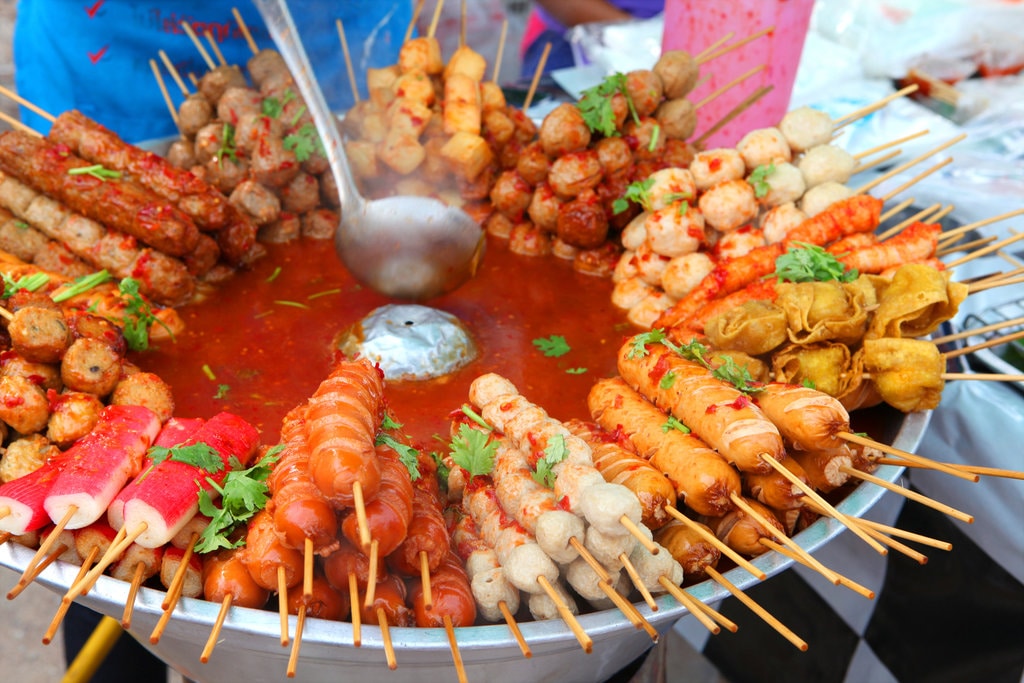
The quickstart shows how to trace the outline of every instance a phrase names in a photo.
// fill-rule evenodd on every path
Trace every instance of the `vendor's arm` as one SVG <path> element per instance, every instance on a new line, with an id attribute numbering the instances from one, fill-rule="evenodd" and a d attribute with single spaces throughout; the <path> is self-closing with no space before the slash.
<path id="1" fill-rule="evenodd" d="M 583 23 L 598 22 L 623 21 L 632 18 L 629 13 L 604 0 L 536 0 L 536 4 L 540 6 L 560 23 L 568 27 Z"/>

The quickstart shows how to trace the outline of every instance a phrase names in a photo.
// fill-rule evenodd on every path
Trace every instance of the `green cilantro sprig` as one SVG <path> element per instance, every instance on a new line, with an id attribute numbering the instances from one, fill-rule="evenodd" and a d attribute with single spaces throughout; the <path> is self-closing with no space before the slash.
<path id="1" fill-rule="evenodd" d="M 626 76 L 621 73 L 616 73 L 607 77 L 599 84 L 583 91 L 580 101 L 576 105 L 590 130 L 608 137 L 615 136 L 619 134 L 615 124 L 615 114 L 611 103 L 615 94 L 622 93 L 626 99 L 631 115 L 635 122 L 639 124 L 639 118 L 634 104 L 626 86 Z"/>
<path id="2" fill-rule="evenodd" d="M 279 117 L 282 112 L 283 106 L 280 100 L 276 97 L 268 97 L 263 99 L 261 106 L 261 113 L 265 116 L 275 119 Z"/>
<path id="3" fill-rule="evenodd" d="M 112 277 L 106 269 L 76 278 L 73 283 L 51 297 L 53 301 L 59 303 L 79 295 L 95 287 L 110 281 Z"/>
<path id="4" fill-rule="evenodd" d="M 447 484 L 450 473 L 450 469 L 441 455 L 435 451 L 431 451 L 429 455 L 433 461 L 436 468 L 436 475 L 439 485 L 443 491 L 447 491 Z"/>
<path id="5" fill-rule="evenodd" d="M 635 181 L 628 186 L 623 196 L 615 200 L 612 205 L 613 212 L 617 214 L 621 213 L 629 208 L 629 203 L 634 202 L 638 204 L 646 210 L 650 210 L 651 206 L 651 200 L 649 191 L 655 182 L 653 178 L 648 178 L 644 180 Z"/>
<path id="6" fill-rule="evenodd" d="M 129 348 L 138 351 L 143 351 L 149 349 L 149 330 L 153 323 L 159 323 L 173 337 L 173 331 L 161 320 L 155 316 L 149 303 L 143 299 L 139 292 L 139 282 L 133 278 L 123 278 L 119 284 L 119 290 L 124 300 L 125 308 L 123 319 L 124 323 L 124 335 Z"/>
<path id="7" fill-rule="evenodd" d="M 44 286 L 49 282 L 50 278 L 48 274 L 40 272 L 22 276 L 16 280 L 6 273 L 0 273 L 3 283 L 3 292 L 2 297 L 5 298 L 20 290 L 35 291 Z"/>
<path id="8" fill-rule="evenodd" d="M 756 198 L 760 199 L 767 195 L 771 188 L 766 179 L 775 172 L 776 168 L 774 163 L 768 163 L 770 164 L 757 166 L 751 173 L 747 180 L 754 190 Z"/>
<path id="9" fill-rule="evenodd" d="M 399 455 L 399 460 L 409 473 L 411 481 L 417 481 L 422 476 L 419 470 L 419 451 L 412 447 L 399 441 L 383 431 L 375 438 L 375 445 L 386 445 Z M 397 430 L 404 426 L 397 422 L 389 415 L 385 415 L 381 426 L 381 430 Z"/>
<path id="10" fill-rule="evenodd" d="M 584 367 L 577 367 L 575 368 L 569 368 L 564 371 L 568 374 L 576 375 L 580 375 L 586 373 L 588 369 Z"/>
<path id="11" fill-rule="evenodd" d="M 690 428 L 673 416 L 669 415 L 667 421 L 661 425 L 661 429 L 662 433 L 667 433 L 672 430 L 676 430 L 682 432 L 683 434 L 687 434 L 691 433 Z"/>
<path id="12" fill-rule="evenodd" d="M 849 269 L 832 254 L 819 246 L 803 242 L 796 242 L 797 247 L 791 247 L 788 251 L 777 258 L 775 272 L 767 277 L 776 277 L 779 282 L 787 281 L 799 283 L 804 282 L 835 280 L 842 282 L 851 282 L 859 276 L 857 269 Z"/>
<path id="13" fill-rule="evenodd" d="M 450 453 L 454 463 L 468 472 L 471 477 L 487 475 L 493 470 L 494 458 L 499 442 L 491 440 L 488 434 L 475 429 L 466 424 L 461 424 L 458 433 L 450 442 Z"/>
<path id="14" fill-rule="evenodd" d="M 648 146 L 648 152 L 653 153 L 657 147 L 658 140 L 660 135 L 660 125 L 656 124 L 653 128 Z"/>
<path id="15" fill-rule="evenodd" d="M 481 415 L 475 411 L 473 409 L 469 404 L 463 404 L 460 409 L 462 413 L 486 431 L 493 431 L 493 427 L 487 423 Z"/>
<path id="16" fill-rule="evenodd" d="M 648 345 L 661 344 L 681 357 L 696 363 L 710 371 L 713 376 L 730 384 L 743 393 L 754 393 L 764 390 L 759 384 L 755 382 L 746 367 L 739 366 L 730 356 L 721 356 L 719 365 L 715 365 L 708 360 L 709 348 L 694 338 L 687 344 L 675 344 L 669 340 L 662 329 L 656 328 L 651 331 L 633 336 L 631 347 L 627 355 L 628 359 L 642 358 L 649 354 Z M 664 389 L 670 388 L 675 381 L 675 377 L 666 379 L 673 371 L 668 371 L 659 381 L 659 388 Z"/>
<path id="17" fill-rule="evenodd" d="M 569 352 L 571 348 L 564 337 L 560 335 L 551 335 L 546 338 L 536 338 L 531 343 L 547 357 L 560 357 Z"/>
<path id="18" fill-rule="evenodd" d="M 237 153 L 235 141 L 235 129 L 232 124 L 225 122 L 223 125 L 220 145 L 214 157 L 217 161 L 218 167 L 222 167 L 222 161 L 225 156 L 237 163 Z"/>
<path id="19" fill-rule="evenodd" d="M 196 552 L 208 553 L 221 548 L 236 548 L 245 544 L 244 537 L 232 542 L 229 538 L 232 532 L 265 507 L 269 499 L 269 491 L 266 481 L 284 446 L 280 444 L 270 449 L 255 465 L 243 470 L 236 459 L 232 459 L 233 469 L 226 474 L 222 485 L 207 476 L 206 482 L 220 494 L 220 508 L 206 489 L 199 490 L 199 511 L 212 519 L 201 534 L 195 548 Z"/>
<path id="20" fill-rule="evenodd" d="M 564 435 L 557 434 L 550 437 L 544 451 L 544 455 L 536 462 L 535 469 L 531 476 L 537 482 L 549 488 L 554 487 L 555 474 L 552 467 L 565 460 L 568 454 Z"/>
<path id="21" fill-rule="evenodd" d="M 322 156 L 326 156 L 325 150 L 314 126 L 310 123 L 305 123 L 295 132 L 286 136 L 283 140 L 283 145 L 286 150 L 294 151 L 297 161 L 303 162 L 309 159 L 314 153 L 318 153 Z"/>
<path id="22" fill-rule="evenodd" d="M 631 343 L 631 348 L 627 356 L 628 359 L 633 359 L 642 358 L 648 355 L 647 345 L 665 342 L 667 338 L 662 328 L 654 328 L 648 332 L 639 334 L 634 336 Z"/>
<path id="23" fill-rule="evenodd" d="M 102 181 L 122 178 L 122 173 L 119 171 L 107 169 L 100 164 L 96 164 L 88 166 L 73 168 L 66 171 L 70 175 L 88 175 Z"/>

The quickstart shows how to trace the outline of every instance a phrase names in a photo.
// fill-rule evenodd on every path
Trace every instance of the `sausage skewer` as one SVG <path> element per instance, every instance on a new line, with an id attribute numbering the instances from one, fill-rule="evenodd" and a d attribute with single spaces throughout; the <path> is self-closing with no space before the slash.
<path id="1" fill-rule="evenodd" d="M 301 640 L 308 608 L 308 602 L 313 598 L 313 569 L 314 551 L 313 542 L 310 538 L 306 538 L 304 544 L 303 563 L 303 582 L 302 601 L 299 607 L 295 634 L 286 670 L 287 678 L 295 678 L 299 652 L 301 647 Z"/>
<path id="2" fill-rule="evenodd" d="M 151 644 L 158 643 L 183 592 L 185 582 L 194 561 L 194 546 L 198 539 L 198 534 L 193 532 L 188 546 L 184 549 L 169 585 L 164 599 L 161 606 L 164 611 L 150 635 Z"/>
<path id="3" fill-rule="evenodd" d="M 806 651 L 808 647 L 807 643 L 751 598 L 733 584 L 714 568 L 708 566 L 707 571 L 712 578 L 726 588 L 732 594 L 780 634 L 782 635 L 801 651 Z"/>

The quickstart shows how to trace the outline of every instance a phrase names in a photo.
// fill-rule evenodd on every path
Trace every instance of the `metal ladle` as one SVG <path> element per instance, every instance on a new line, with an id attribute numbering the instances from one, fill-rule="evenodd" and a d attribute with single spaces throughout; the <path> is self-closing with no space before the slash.
<path id="1" fill-rule="evenodd" d="M 283 0 L 253 0 L 291 72 L 319 131 L 340 194 L 342 219 L 335 233 L 335 246 L 341 260 L 356 279 L 380 293 L 399 299 L 425 300 L 454 290 L 474 275 L 483 255 L 485 243 L 483 230 L 467 213 L 433 198 L 412 196 L 396 196 L 372 200 L 362 197 L 355 185 L 335 119 L 331 114 L 321 91 L 312 76 L 312 70 L 290 14 Z"/>

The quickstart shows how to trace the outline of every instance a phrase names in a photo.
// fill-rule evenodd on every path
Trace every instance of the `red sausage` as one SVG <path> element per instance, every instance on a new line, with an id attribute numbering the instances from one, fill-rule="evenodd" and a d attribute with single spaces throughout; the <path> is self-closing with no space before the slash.
<path id="1" fill-rule="evenodd" d="M 312 585 L 312 595 L 307 598 L 300 590 L 292 591 L 288 597 L 288 609 L 291 614 L 298 614 L 301 607 L 306 605 L 306 616 L 330 620 L 340 620 L 348 616 L 350 609 L 350 602 L 348 590 L 336 590 L 322 575 L 314 575 Z"/>
<path id="2" fill-rule="evenodd" d="M 444 627 L 443 616 L 449 616 L 454 626 L 472 626 L 476 619 L 476 606 L 465 570 L 455 554 L 450 552 L 438 570 L 431 573 L 430 579 L 433 604 L 430 610 L 425 609 L 422 583 L 418 579 L 410 583 L 409 601 L 414 610 L 416 627 Z"/>
<path id="3" fill-rule="evenodd" d="M 381 479 L 378 496 L 365 506 L 370 537 L 378 542 L 378 552 L 381 557 L 390 555 L 406 538 L 413 512 L 413 489 L 408 470 L 399 460 L 394 451 L 387 447 L 382 447 L 377 450 L 377 461 L 380 465 Z M 354 545 L 359 546 L 360 542 L 356 515 L 355 511 L 350 511 L 344 518 L 341 525 L 344 536 Z"/>
<path id="4" fill-rule="evenodd" d="M 278 590 L 278 567 L 283 566 L 285 570 L 285 582 L 288 587 L 294 586 L 302 580 L 303 570 L 303 557 L 301 553 L 284 545 L 277 537 L 272 517 L 266 510 L 261 510 L 249 523 L 243 560 L 247 569 L 255 582 L 260 586 L 271 591 Z"/>
<path id="5" fill-rule="evenodd" d="M 405 604 L 407 592 L 405 584 L 400 578 L 394 575 L 389 575 L 375 585 L 374 602 L 368 609 L 363 601 L 361 605 L 361 615 L 364 623 L 378 624 L 377 609 L 383 609 L 387 623 L 391 626 L 411 626 L 413 619 L 412 611 Z"/>
<path id="6" fill-rule="evenodd" d="M 406 538 L 398 548 L 387 557 L 388 565 L 391 570 L 404 576 L 420 576 L 420 552 L 426 552 L 429 569 L 432 573 L 439 568 L 449 553 L 449 538 L 438 501 L 427 492 L 417 488 L 413 491 L 413 515 Z"/>
<path id="7" fill-rule="evenodd" d="M 341 539 L 339 548 L 323 560 L 323 568 L 326 578 L 337 591 L 347 591 L 349 586 L 349 574 L 355 574 L 357 581 L 357 585 L 361 591 L 365 591 L 369 578 L 369 558 L 345 539 Z M 383 563 L 378 563 L 375 580 L 380 582 L 385 576 Z"/>
<path id="8" fill-rule="evenodd" d="M 269 591 L 255 582 L 247 570 L 243 560 L 244 550 L 240 549 L 223 550 L 205 557 L 203 561 L 203 588 L 205 600 L 221 602 L 225 595 L 232 595 L 232 605 L 256 608 L 263 608 L 269 597 Z"/>

